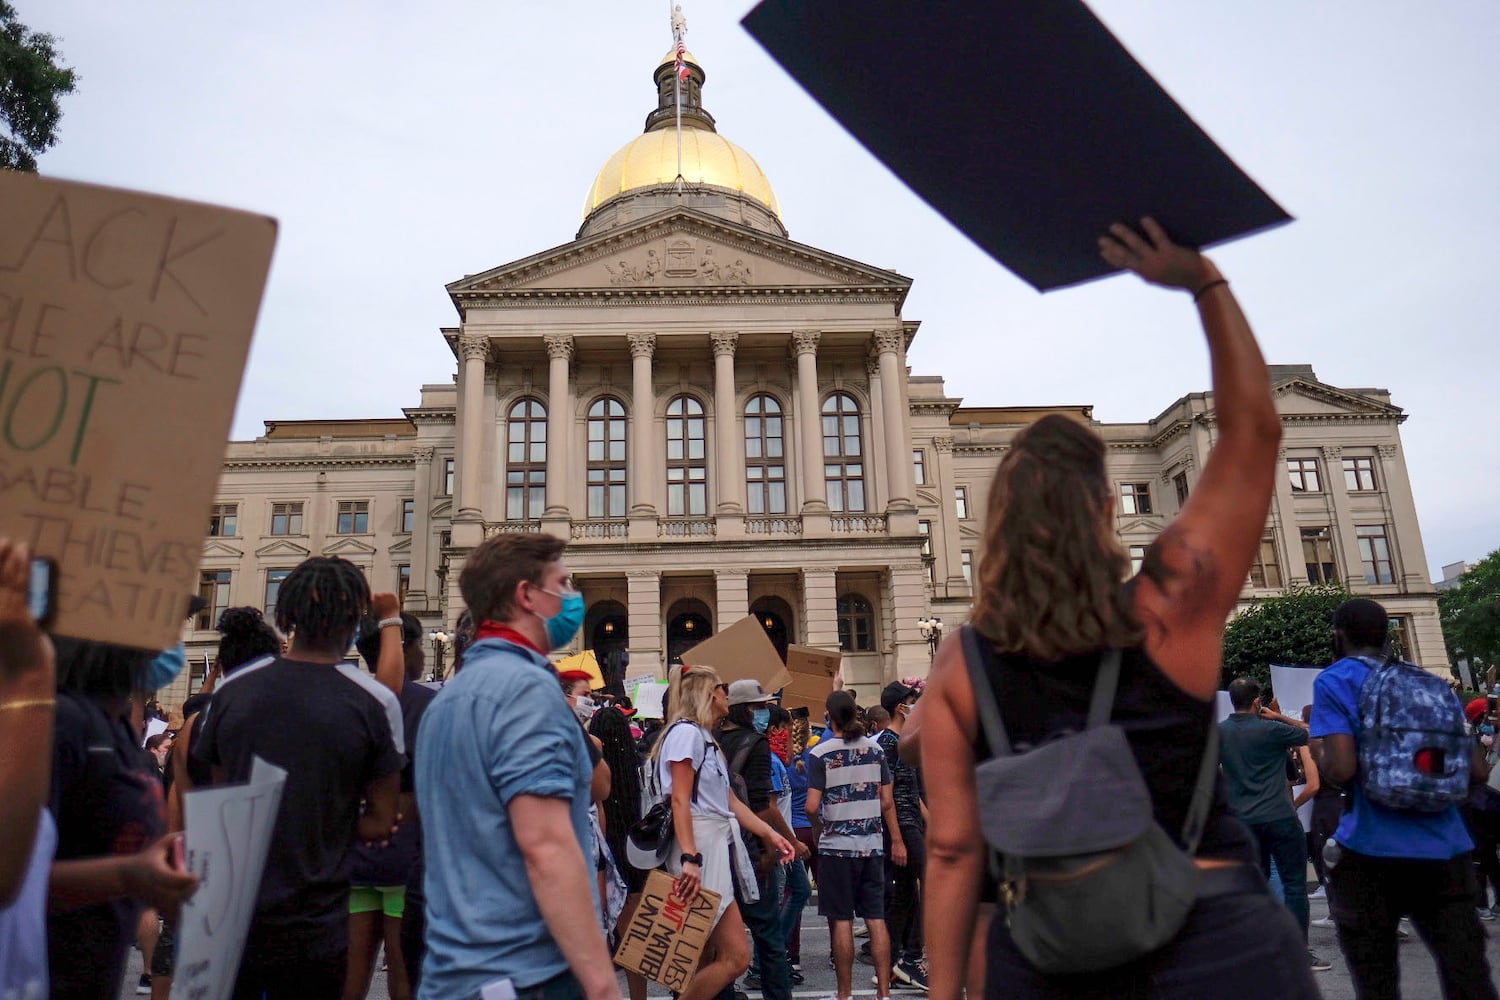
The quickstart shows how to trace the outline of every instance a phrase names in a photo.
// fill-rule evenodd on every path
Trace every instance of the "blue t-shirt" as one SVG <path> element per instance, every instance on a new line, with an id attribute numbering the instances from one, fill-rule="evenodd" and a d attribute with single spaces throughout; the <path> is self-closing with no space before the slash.
<path id="1" fill-rule="evenodd" d="M 806 813 L 805 809 L 808 787 L 808 777 L 806 771 L 806 761 L 808 757 L 808 751 L 804 751 L 788 770 L 789 780 L 792 795 L 791 806 L 792 817 L 791 825 L 794 830 L 811 828 L 812 824 Z"/>
<path id="2" fill-rule="evenodd" d="M 567 800 L 582 859 L 593 857 L 589 819 L 591 763 L 582 728 L 563 696 L 554 667 L 539 653 L 500 639 L 484 639 L 467 649 L 463 670 L 441 690 L 424 714 L 418 736 L 416 788 L 424 828 L 428 949 L 419 994 L 422 1000 L 451 1000 L 476 996 L 484 985 L 505 977 L 517 990 L 536 985 L 568 969 L 567 960 L 545 926 L 510 820 L 508 805 L 519 794 Z"/>
<path id="3" fill-rule="evenodd" d="M 1371 856 L 1423 860 L 1446 860 L 1474 848 L 1456 805 L 1437 813 L 1394 810 L 1370 801 L 1364 794 L 1358 777 L 1347 786 L 1352 806 L 1343 816 L 1333 839 L 1355 852 Z M 1309 734 L 1314 738 L 1340 734 L 1354 736 L 1357 746 L 1361 729 L 1359 715 L 1359 694 L 1371 668 L 1359 660 L 1348 656 L 1325 669 L 1316 680 Z"/>

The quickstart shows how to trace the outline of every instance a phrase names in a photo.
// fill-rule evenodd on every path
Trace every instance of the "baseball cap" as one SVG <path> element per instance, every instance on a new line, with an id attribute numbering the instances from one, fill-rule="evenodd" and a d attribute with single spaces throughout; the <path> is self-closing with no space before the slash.
<path id="1" fill-rule="evenodd" d="M 728 704 L 732 706 L 743 704 L 761 704 L 771 701 L 774 696 L 765 692 L 760 683 L 752 679 L 743 679 L 732 682 L 729 686 L 728 695 Z"/>
<path id="2" fill-rule="evenodd" d="M 893 717 L 898 706 L 916 693 L 914 689 L 899 682 L 892 682 L 883 689 L 880 698 L 881 707 Z"/>
<path id="3" fill-rule="evenodd" d="M 1482 697 L 1473 699 L 1465 706 L 1465 714 L 1468 720 L 1472 724 L 1477 724 L 1484 715 L 1487 709 L 1487 699 Z"/>

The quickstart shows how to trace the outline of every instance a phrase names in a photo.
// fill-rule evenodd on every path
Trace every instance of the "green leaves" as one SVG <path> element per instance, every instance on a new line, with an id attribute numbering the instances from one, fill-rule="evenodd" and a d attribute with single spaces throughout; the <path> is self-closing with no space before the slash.
<path id="1" fill-rule="evenodd" d="M 59 97 L 74 90 L 77 78 L 73 70 L 59 65 L 54 38 L 48 34 L 32 32 L 18 20 L 16 10 L 5 0 L 0 0 L 0 125 L 0 168 L 34 172 L 37 166 L 35 155 L 55 145 L 57 128 L 62 114 Z"/>
<path id="2" fill-rule="evenodd" d="M 1259 602 L 1231 620 L 1225 628 L 1221 689 L 1238 676 L 1250 676 L 1264 685 L 1268 685 L 1270 664 L 1327 666 L 1333 658 L 1331 621 L 1335 610 L 1351 596 L 1343 587 L 1334 584 L 1293 588 L 1280 596 Z"/>
<path id="3" fill-rule="evenodd" d="M 1459 579 L 1458 586 L 1438 593 L 1438 604 L 1443 634 L 1451 656 L 1455 658 L 1469 658 L 1471 665 L 1486 666 L 1500 663 L 1500 550 L 1495 550 L 1479 563 L 1469 567 Z"/>

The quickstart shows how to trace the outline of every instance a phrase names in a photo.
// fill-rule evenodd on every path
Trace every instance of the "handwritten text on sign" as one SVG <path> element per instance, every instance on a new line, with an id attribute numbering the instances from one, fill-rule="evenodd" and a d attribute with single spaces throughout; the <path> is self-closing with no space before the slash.
<path id="1" fill-rule="evenodd" d="M 681 991 L 696 970 L 702 950 L 716 920 L 720 898 L 717 893 L 701 890 L 691 904 L 684 904 L 672 895 L 673 879 L 663 871 L 650 872 L 637 908 L 624 932 L 615 956 L 616 964 L 674 991 Z"/>
<path id="2" fill-rule="evenodd" d="M 265 217 L 140 194 L 0 171 L 0 532 L 23 540 L 60 563 L 58 633 L 161 649 L 175 641 L 196 577 L 205 527 L 275 237 L 275 222 Z"/>

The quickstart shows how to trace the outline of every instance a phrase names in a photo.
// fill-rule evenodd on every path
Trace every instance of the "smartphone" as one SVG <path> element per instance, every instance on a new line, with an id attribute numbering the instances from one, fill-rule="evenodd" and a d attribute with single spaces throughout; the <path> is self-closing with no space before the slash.
<path id="1" fill-rule="evenodd" d="M 49 628 L 55 618 L 58 574 L 55 561 L 46 557 L 34 557 L 31 564 L 28 592 L 28 606 L 32 616 L 40 627 L 44 629 Z"/>

